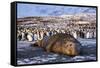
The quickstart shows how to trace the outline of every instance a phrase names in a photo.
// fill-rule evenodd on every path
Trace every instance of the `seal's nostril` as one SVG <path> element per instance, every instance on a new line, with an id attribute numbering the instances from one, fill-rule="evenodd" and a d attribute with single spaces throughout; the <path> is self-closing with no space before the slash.
<path id="1" fill-rule="evenodd" d="M 69 45 L 65 46 L 68 47 L 68 46 Z"/>

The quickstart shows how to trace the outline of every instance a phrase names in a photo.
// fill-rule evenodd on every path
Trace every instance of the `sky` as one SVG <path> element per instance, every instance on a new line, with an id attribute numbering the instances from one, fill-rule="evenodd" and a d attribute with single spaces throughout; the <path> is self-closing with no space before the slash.
<path id="1" fill-rule="evenodd" d="M 34 16 L 58 16 L 67 14 L 71 14 L 84 13 L 96 13 L 96 8 L 90 7 L 83 7 L 69 6 L 61 6 L 51 5 L 47 5 L 33 4 L 19 3 L 17 5 L 17 18 L 20 18 Z"/>

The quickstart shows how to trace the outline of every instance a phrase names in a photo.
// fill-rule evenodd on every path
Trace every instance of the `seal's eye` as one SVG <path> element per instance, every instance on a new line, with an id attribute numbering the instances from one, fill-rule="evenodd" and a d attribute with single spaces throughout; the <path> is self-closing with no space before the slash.
<path id="1" fill-rule="evenodd" d="M 69 45 L 72 46 L 72 44 Z"/>

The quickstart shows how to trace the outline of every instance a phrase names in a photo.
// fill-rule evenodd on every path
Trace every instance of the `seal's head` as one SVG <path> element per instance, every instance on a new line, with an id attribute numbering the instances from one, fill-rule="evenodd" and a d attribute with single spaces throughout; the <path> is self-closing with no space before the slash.
<path id="1" fill-rule="evenodd" d="M 68 41 L 64 44 L 63 44 L 62 48 L 62 52 L 67 55 L 72 56 L 78 55 L 78 51 L 75 43 L 70 41 Z"/>

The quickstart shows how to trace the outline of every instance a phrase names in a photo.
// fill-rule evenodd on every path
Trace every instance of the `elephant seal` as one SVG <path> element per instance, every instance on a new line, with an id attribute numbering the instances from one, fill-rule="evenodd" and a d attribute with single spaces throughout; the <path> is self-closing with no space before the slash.
<path id="1" fill-rule="evenodd" d="M 48 52 L 52 52 L 56 53 L 63 54 L 70 56 L 75 56 L 79 54 L 80 52 L 81 46 L 80 42 L 77 42 L 79 41 L 75 39 L 72 35 L 64 33 L 59 33 L 48 37 L 44 37 L 44 39 L 37 42 L 35 44 L 43 48 Z"/>

